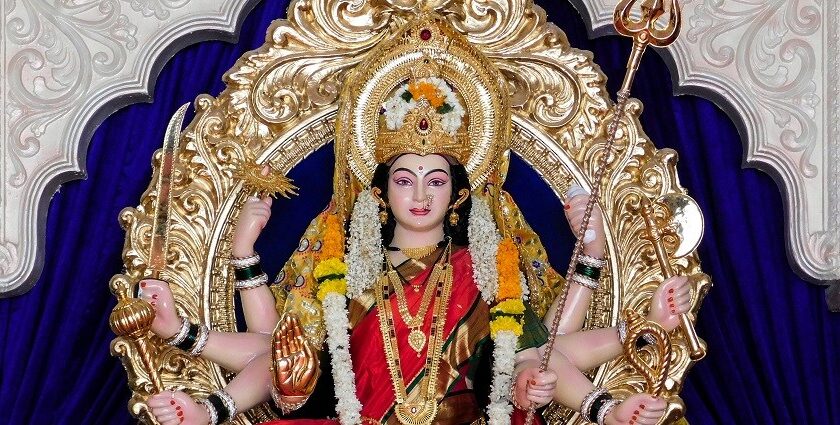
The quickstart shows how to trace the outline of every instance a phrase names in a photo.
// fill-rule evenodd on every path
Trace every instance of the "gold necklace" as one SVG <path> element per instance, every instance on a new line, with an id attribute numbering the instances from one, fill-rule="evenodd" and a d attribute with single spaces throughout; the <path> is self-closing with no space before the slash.
<path id="1" fill-rule="evenodd" d="M 398 310 L 404 322 L 411 330 L 408 337 L 409 346 L 416 351 L 418 358 L 422 350 L 426 344 L 427 337 L 419 328 L 423 325 L 436 287 L 435 283 L 440 280 L 441 268 L 437 263 L 427 279 L 426 287 L 417 313 L 413 316 L 410 312 L 401 279 L 395 270 L 391 270 L 387 272 L 388 280 L 396 293 Z"/>
<path id="2" fill-rule="evenodd" d="M 432 254 L 438 247 L 440 243 L 434 243 L 436 244 L 426 246 L 410 248 L 397 248 L 400 252 L 404 254 L 405 256 L 414 260 L 418 260 L 426 257 Z"/>
<path id="3" fill-rule="evenodd" d="M 451 294 L 452 286 L 452 268 L 450 260 L 451 244 L 445 254 L 447 258 L 445 266 L 435 265 L 441 269 L 442 279 L 440 275 L 435 283 L 438 295 L 435 302 L 430 333 L 432 337 L 431 345 L 428 351 L 424 368 L 425 372 L 421 382 L 420 395 L 409 403 L 408 397 L 401 370 L 399 353 L 390 302 L 383 296 L 389 285 L 388 276 L 384 274 L 374 289 L 382 337 L 389 370 L 395 392 L 396 404 L 394 412 L 399 422 L 406 425 L 427 425 L 432 423 L 437 415 L 438 409 L 436 390 L 439 365 L 441 359 L 444 340 L 445 315 Z"/>

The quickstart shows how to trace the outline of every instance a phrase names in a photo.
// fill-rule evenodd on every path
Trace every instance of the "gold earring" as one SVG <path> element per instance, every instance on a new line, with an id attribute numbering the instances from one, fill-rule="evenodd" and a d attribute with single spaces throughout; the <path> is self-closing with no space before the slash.
<path id="1" fill-rule="evenodd" d="M 452 211 L 448 217 L 450 225 L 454 227 L 458 224 L 460 217 L 456 210 L 468 198 L 470 193 L 468 189 L 461 189 L 459 192 L 459 197 L 456 201 L 451 207 Z"/>
<path id="2" fill-rule="evenodd" d="M 388 218 L 387 209 L 387 205 L 381 197 L 381 189 L 377 188 L 372 188 L 371 193 L 379 205 L 381 209 L 379 213 L 379 220 L 381 224 L 387 223 Z"/>
<path id="3" fill-rule="evenodd" d="M 457 225 L 460 217 L 458 213 L 453 210 L 449 215 L 448 219 L 451 226 L 453 227 Z"/>

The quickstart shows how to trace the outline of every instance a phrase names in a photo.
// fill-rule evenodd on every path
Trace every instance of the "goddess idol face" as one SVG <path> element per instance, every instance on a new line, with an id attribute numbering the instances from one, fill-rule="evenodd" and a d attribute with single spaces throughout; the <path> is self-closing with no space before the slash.
<path id="1" fill-rule="evenodd" d="M 434 154 L 422 156 L 415 154 L 406 154 L 398 157 L 390 167 L 388 186 L 388 198 L 392 212 L 398 225 L 412 232 L 425 232 L 440 228 L 447 213 L 452 193 L 452 181 L 449 162 L 442 156 Z"/>

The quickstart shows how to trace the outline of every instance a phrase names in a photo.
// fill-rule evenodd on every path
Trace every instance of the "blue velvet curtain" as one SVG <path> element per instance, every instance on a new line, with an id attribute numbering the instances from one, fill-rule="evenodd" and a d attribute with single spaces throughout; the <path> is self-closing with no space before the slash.
<path id="1" fill-rule="evenodd" d="M 822 288 L 804 282 L 792 272 L 785 255 L 784 212 L 779 189 L 769 176 L 753 169 L 742 169 L 742 144 L 732 121 L 711 102 L 690 96 L 673 97 L 668 70 L 655 54 L 646 57 L 633 93 L 646 104 L 641 120 L 656 146 L 676 148 L 680 155 L 679 172 L 683 184 L 701 205 L 706 217 L 706 235 L 699 251 L 705 270 L 716 283 L 702 307 L 697 330 L 709 345 L 709 356 L 692 370 L 682 392 L 692 424 L 748 424 L 840 423 L 840 391 L 831 391 L 840 377 L 840 316 L 827 312 Z M 181 51 L 163 68 L 155 86 L 154 103 L 133 105 L 116 112 L 97 129 L 87 153 L 87 179 L 65 184 L 53 199 L 49 209 L 44 272 L 33 290 L 22 296 L 0 301 L 0 424 L 89 423 L 117 424 L 134 422 L 125 407 L 129 397 L 125 374 L 118 360 L 108 355 L 112 334 L 106 322 L 115 301 L 108 291 L 108 279 L 121 268 L 120 256 L 124 235 L 116 219 L 121 208 L 136 205 L 151 176 L 150 156 L 161 145 L 165 124 L 178 105 L 191 101 L 200 93 L 217 94 L 224 88 L 219 77 L 246 51 L 260 46 L 270 20 L 285 16 L 286 1 L 264 1 L 247 17 L 238 43 L 204 42 Z M 322 151 L 294 170 L 293 176 L 303 189 L 298 199 L 276 203 L 274 220 L 260 244 L 261 252 L 270 253 L 273 271 L 289 255 L 306 223 L 324 206 L 330 190 L 326 171 L 331 168 L 332 152 Z M 568 260 L 570 234 L 562 222 L 560 205 L 521 160 L 514 162 L 507 187 L 522 205 L 527 218 L 548 243 L 554 263 L 561 266 Z M 565 30 L 574 47 L 590 50 L 610 80 L 610 92 L 614 94 L 623 74 L 630 43 L 615 36 L 589 40 L 579 14 L 565 2 L 538 1 L 549 11 L 549 19 Z M 271 231 L 282 225 L 288 232 Z"/>

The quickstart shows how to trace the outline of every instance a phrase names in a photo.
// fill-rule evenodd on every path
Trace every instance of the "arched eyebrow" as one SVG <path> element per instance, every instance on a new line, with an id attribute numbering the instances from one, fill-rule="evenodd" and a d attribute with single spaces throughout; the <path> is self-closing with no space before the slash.
<path id="1" fill-rule="evenodd" d="M 418 177 L 416 173 L 412 170 L 411 170 L 407 168 L 401 167 L 396 169 L 391 172 L 392 175 L 400 171 L 404 171 L 409 173 L 416 177 Z M 442 169 L 434 169 L 424 174 L 429 175 L 436 172 L 441 172 L 449 176 L 449 174 L 446 170 Z"/>
<path id="2" fill-rule="evenodd" d="M 449 173 L 443 169 L 434 169 L 426 173 L 427 176 L 432 174 L 433 173 L 437 172 L 441 172 L 448 176 L 449 176 Z"/>

